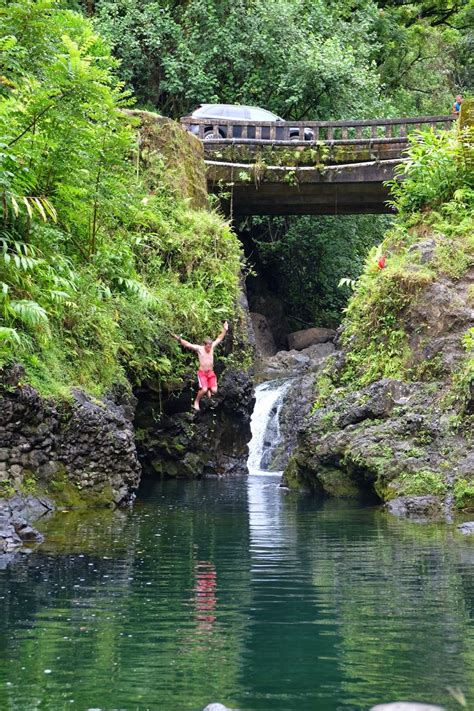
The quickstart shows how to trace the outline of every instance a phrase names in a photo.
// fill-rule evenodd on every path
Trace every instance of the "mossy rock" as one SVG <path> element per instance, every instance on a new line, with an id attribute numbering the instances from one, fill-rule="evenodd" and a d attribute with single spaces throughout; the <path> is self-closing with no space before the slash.
<path id="1" fill-rule="evenodd" d="M 115 505 L 113 490 L 111 486 L 107 485 L 100 489 L 92 488 L 81 488 L 69 479 L 65 471 L 61 471 L 49 484 L 45 489 L 46 495 L 51 498 L 58 507 L 71 508 L 80 508 L 109 507 Z"/>
<path id="2" fill-rule="evenodd" d="M 192 134 L 184 129 L 181 125 L 170 119 L 151 112 L 139 110 L 125 110 L 127 115 L 137 120 L 137 129 L 141 162 L 148 178 L 152 178 L 154 157 L 163 160 L 166 166 L 166 170 L 161 176 L 172 190 L 189 199 L 191 208 L 199 209 L 207 207 L 207 192 L 206 173 L 202 143 Z"/>
<path id="3" fill-rule="evenodd" d="M 324 490 L 329 496 L 337 498 L 355 498 L 360 495 L 361 491 L 348 474 L 338 469 L 333 468 L 318 472 L 318 478 L 321 483 Z"/>
<path id="4" fill-rule="evenodd" d="M 299 469 L 295 458 L 291 457 L 284 472 L 283 481 L 284 485 L 293 490 L 298 490 L 301 486 L 298 473 Z"/>

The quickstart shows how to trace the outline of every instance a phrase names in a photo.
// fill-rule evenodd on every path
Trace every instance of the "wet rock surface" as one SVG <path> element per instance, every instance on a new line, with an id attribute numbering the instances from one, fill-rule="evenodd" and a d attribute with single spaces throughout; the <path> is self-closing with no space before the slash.
<path id="1" fill-rule="evenodd" d="M 443 410 L 438 394 L 442 384 L 405 383 L 392 379 L 384 379 L 342 398 L 335 397 L 303 422 L 298 437 L 298 447 L 284 474 L 284 484 L 307 487 L 332 495 L 351 496 L 356 492 L 373 491 L 383 500 L 389 501 L 389 510 L 399 515 L 414 516 L 441 515 L 445 505 L 454 498 L 460 508 L 470 503 L 469 493 L 474 475 L 474 471 L 471 467 L 473 445 L 471 428 L 452 428 L 452 415 Z"/>
<path id="2" fill-rule="evenodd" d="M 135 403 L 132 397 L 118 391 L 100 402 L 79 391 L 73 392 L 73 400 L 59 404 L 41 397 L 33 387 L 20 385 L 22 370 L 16 367 L 3 378 L 5 385 L 0 392 L 0 490 L 7 494 L 26 489 L 50 490 L 59 494 L 66 484 L 86 498 L 89 493 L 102 498 L 101 503 L 120 504 L 129 498 L 138 484 L 140 469 L 135 446 L 132 419 Z"/>
<path id="3" fill-rule="evenodd" d="M 386 505 L 386 510 L 393 514 L 401 517 L 430 518 L 436 518 L 442 516 L 444 508 L 442 502 L 438 497 L 429 495 L 423 496 L 406 496 L 398 497 L 390 501 Z"/>
<path id="4" fill-rule="evenodd" d="M 204 397 L 201 401 L 201 410 L 197 413 L 192 406 L 196 391 L 196 377 L 191 373 L 183 386 L 174 390 L 160 391 L 151 384 L 137 393 L 139 399 L 135 421 L 140 458 L 145 473 L 154 476 L 197 478 L 208 476 L 222 476 L 247 474 L 246 462 L 248 453 L 247 445 L 251 438 L 250 421 L 254 400 L 252 380 L 246 372 L 228 369 L 219 378 L 217 395 L 211 398 Z"/>
<path id="5" fill-rule="evenodd" d="M 364 387 L 350 391 L 341 376 L 352 347 L 350 341 L 343 347 L 337 341 L 336 351 L 330 359 L 329 394 L 313 391 L 312 401 L 322 401 L 314 413 L 299 420 L 297 414 L 292 416 L 299 430 L 293 456 L 286 467 L 283 483 L 288 486 L 312 489 L 333 496 L 352 496 L 369 491 L 388 503 L 388 510 L 401 516 L 436 517 L 447 514 L 453 508 L 471 510 L 474 506 L 474 433 L 470 416 L 474 411 L 474 385 L 467 383 L 464 388 L 462 409 L 459 404 L 461 395 L 452 391 L 460 367 L 466 360 L 465 335 L 474 322 L 474 311 L 470 295 L 474 281 L 474 269 L 470 269 L 458 280 L 440 274 L 435 281 L 427 283 L 403 314 L 403 327 L 406 335 L 410 383 L 397 378 L 383 378 Z M 412 247 L 423 263 L 433 260 L 434 246 L 433 240 L 425 240 Z M 305 400 L 295 387 L 295 397 L 303 402 L 303 410 L 309 413 Z"/>
<path id="6" fill-rule="evenodd" d="M 466 522 L 461 524 L 457 527 L 460 532 L 466 535 L 474 535 L 474 521 L 469 521 L 471 522 Z"/>
<path id="7" fill-rule="evenodd" d="M 0 499 L 0 561 L 4 564 L 13 560 L 13 554 L 18 552 L 26 544 L 42 543 L 43 537 L 31 524 L 49 513 L 55 508 L 52 500 L 46 497 L 37 497 L 30 495 L 21 495 L 17 494 L 7 499 Z M 10 554 L 4 561 L 2 554 Z"/>

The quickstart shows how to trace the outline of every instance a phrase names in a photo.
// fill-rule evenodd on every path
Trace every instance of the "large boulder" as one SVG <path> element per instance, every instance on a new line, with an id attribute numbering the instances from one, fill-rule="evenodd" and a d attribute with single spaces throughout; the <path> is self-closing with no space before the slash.
<path id="1" fill-rule="evenodd" d="M 332 329 L 326 328 L 315 327 L 293 332 L 288 334 L 287 339 L 289 350 L 303 350 L 315 344 L 325 343 L 334 340 L 336 336 L 336 331 Z"/>
<path id="2" fill-rule="evenodd" d="M 270 380 L 278 378 L 293 377 L 301 375 L 307 372 L 314 372 L 319 369 L 324 360 L 335 351 L 335 345 L 331 342 L 327 342 L 314 345 L 300 351 L 295 350 L 285 351 L 279 351 L 274 355 L 265 359 L 258 367 L 258 380 Z"/>
<path id="3" fill-rule="evenodd" d="M 250 313 L 255 339 L 257 355 L 261 357 L 272 356 L 277 352 L 277 349 L 274 338 L 267 319 L 263 314 L 255 313 Z"/>

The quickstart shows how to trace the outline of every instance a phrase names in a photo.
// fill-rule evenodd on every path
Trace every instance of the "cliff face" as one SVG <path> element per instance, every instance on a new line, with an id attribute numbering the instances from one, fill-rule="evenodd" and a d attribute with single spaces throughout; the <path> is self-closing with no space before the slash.
<path id="1" fill-rule="evenodd" d="M 287 485 L 308 487 L 333 496 L 356 496 L 362 491 L 372 491 L 394 511 L 407 514 L 435 513 L 474 508 L 474 137 L 474 102 L 464 102 L 459 123 L 454 131 L 439 135 L 429 132 L 413 140 L 405 162 L 400 167 L 400 178 L 391 187 L 398 214 L 393 228 L 377 250 L 372 251 L 347 309 L 336 352 L 317 379 L 313 412 L 300 429 L 297 448 L 284 473 Z"/>
<path id="2" fill-rule="evenodd" d="M 473 368 L 474 268 L 466 265 L 474 256 L 472 239 L 461 238 L 467 260 L 454 276 L 441 272 L 438 262 L 440 251 L 449 247 L 450 241 L 445 235 L 416 231 L 411 233 L 409 246 L 398 246 L 399 254 L 409 255 L 409 267 L 404 274 L 400 268 L 391 274 L 375 273 L 369 278 L 388 282 L 378 292 L 402 305 L 395 315 L 393 311 L 387 338 L 394 332 L 396 340 L 392 353 L 384 351 L 378 364 L 375 345 L 381 349 L 385 344 L 377 341 L 377 331 L 362 334 L 353 331 L 329 362 L 316 384 L 316 408 L 300 429 L 297 449 L 285 471 L 284 480 L 288 486 L 310 488 L 332 496 L 354 496 L 363 491 L 374 491 L 391 509 L 410 513 L 441 512 L 447 507 L 474 508 L 474 470 L 473 425 L 474 403 Z M 362 379 L 377 368 L 386 368 L 386 377 L 378 377 L 364 387 Z M 390 316 L 386 301 L 377 317 Z M 353 377 L 359 377 L 360 387 L 346 385 Z M 388 248 L 387 264 L 392 257 Z"/>
<path id="3" fill-rule="evenodd" d="M 163 226 L 153 215 L 155 233 L 141 237 L 145 254 L 137 253 L 137 265 L 142 264 L 144 283 L 151 294 L 157 281 L 155 316 L 145 323 L 143 304 L 137 304 L 137 312 L 125 312 L 128 332 L 121 352 L 114 355 L 128 378 L 92 395 L 87 383 L 82 388 L 73 381 L 60 383 L 67 391 L 66 396 L 52 397 L 31 386 L 28 372 L 21 363 L 5 366 L 0 376 L 0 496 L 31 495 L 48 496 L 62 505 L 118 505 L 130 499 L 140 480 L 141 465 L 138 458 L 135 428 L 140 427 L 140 454 L 149 471 L 166 476 L 199 476 L 243 471 L 245 467 L 246 444 L 250 437 L 249 423 L 252 404 L 252 388 L 248 376 L 236 366 L 235 350 L 242 351 L 249 343 L 249 318 L 245 300 L 238 301 L 239 247 L 227 224 L 208 210 L 202 144 L 173 121 L 147 112 L 127 111 L 137 135 L 138 154 L 134 158 L 144 189 L 152 199 L 158 189 L 165 190 L 168 200 Z M 198 418 L 191 408 L 191 382 L 186 374 L 188 367 L 169 332 L 179 327 L 172 319 L 174 307 L 166 302 L 163 316 L 158 299 L 166 298 L 158 289 L 168 279 L 177 281 L 171 298 L 177 298 L 176 320 L 181 322 L 180 303 L 193 305 L 194 311 L 189 323 L 179 325 L 195 330 L 204 313 L 208 321 L 214 318 L 212 301 L 224 306 L 232 325 L 226 352 L 235 367 L 222 377 L 219 397 L 210 407 L 206 402 Z M 226 284 L 219 283 L 219 295 L 207 289 L 207 306 L 202 303 L 202 289 L 195 288 L 193 279 L 200 280 L 206 239 L 212 239 L 213 271 L 219 278 L 219 263 L 225 271 Z M 181 244 L 186 251 L 186 265 L 179 263 L 180 274 L 173 270 L 172 260 L 181 229 Z M 121 303 L 117 301 L 117 324 L 122 324 Z M 161 412 L 162 396 L 160 388 L 170 397 Z M 161 252 L 165 255 L 151 269 L 150 262 Z M 144 374 L 139 371 L 148 361 L 152 367 Z M 154 379 L 150 374 L 156 365 L 159 374 Z M 136 396 L 139 400 L 138 416 L 135 422 Z M 176 404 L 179 400 L 182 409 L 176 415 Z M 170 223 L 175 233 L 168 238 Z M 175 360 L 174 375 L 168 375 Z M 143 346 L 143 356 L 137 354 Z M 173 209 L 177 216 L 173 223 Z"/>
<path id="4" fill-rule="evenodd" d="M 71 401 L 59 403 L 43 398 L 31 386 L 19 384 L 23 371 L 17 367 L 11 369 L 5 378 L 8 386 L 0 391 L 0 484 L 4 494 L 23 492 L 46 493 L 62 505 L 124 504 L 138 484 L 140 469 L 137 457 L 131 420 L 134 408 L 134 398 L 121 392 L 99 402 L 79 391 L 74 391 Z"/>

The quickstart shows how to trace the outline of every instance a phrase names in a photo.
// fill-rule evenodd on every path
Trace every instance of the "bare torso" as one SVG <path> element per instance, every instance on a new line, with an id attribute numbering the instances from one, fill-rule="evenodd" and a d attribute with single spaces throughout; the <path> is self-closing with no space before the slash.
<path id="1" fill-rule="evenodd" d="M 199 361 L 199 368 L 204 371 L 213 370 L 213 361 L 214 347 L 213 344 L 208 352 L 205 346 L 198 346 L 197 353 Z"/>

